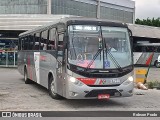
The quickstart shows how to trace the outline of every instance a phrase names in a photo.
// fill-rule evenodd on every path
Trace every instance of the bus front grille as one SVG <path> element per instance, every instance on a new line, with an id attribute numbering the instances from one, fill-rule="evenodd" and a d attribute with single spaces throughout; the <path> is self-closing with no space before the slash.
<path id="1" fill-rule="evenodd" d="M 115 94 L 115 93 L 119 92 L 120 94 L 121 96 L 121 94 L 118 90 L 114 89 L 103 89 L 101 90 L 93 90 L 86 94 L 85 97 L 98 97 L 99 94 L 109 94 L 110 96 L 114 96 Z"/>
<path id="2" fill-rule="evenodd" d="M 116 84 L 114 85 L 88 85 L 86 86 L 93 87 L 115 87 L 120 85 L 122 84 Z"/>

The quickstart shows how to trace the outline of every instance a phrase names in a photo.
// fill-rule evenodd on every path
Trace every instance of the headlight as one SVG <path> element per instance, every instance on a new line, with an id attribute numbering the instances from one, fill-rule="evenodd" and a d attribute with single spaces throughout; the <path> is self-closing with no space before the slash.
<path id="1" fill-rule="evenodd" d="M 76 79 L 74 77 L 70 77 L 70 81 L 74 83 L 76 82 Z"/>
<path id="2" fill-rule="evenodd" d="M 131 76 L 129 77 L 128 78 L 128 79 L 121 84 L 126 85 L 127 85 L 133 82 L 134 80 L 132 76 Z"/>
<path id="3" fill-rule="evenodd" d="M 76 85 L 80 86 L 84 85 L 84 83 L 80 81 L 73 77 L 69 77 L 69 80 Z"/>
<path id="4" fill-rule="evenodd" d="M 127 79 L 131 82 L 133 82 L 133 80 L 134 80 L 132 76 L 131 76 Z"/>

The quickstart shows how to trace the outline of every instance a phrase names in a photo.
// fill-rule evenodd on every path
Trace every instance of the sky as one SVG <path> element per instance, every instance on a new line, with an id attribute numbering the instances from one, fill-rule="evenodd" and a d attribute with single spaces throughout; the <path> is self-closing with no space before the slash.
<path id="1" fill-rule="evenodd" d="M 152 17 L 156 18 L 160 17 L 160 0 L 131 0 L 136 2 L 135 8 L 136 6 L 136 12 L 135 17 L 141 19 L 145 19 L 149 17 L 150 18 L 154 18 Z"/>

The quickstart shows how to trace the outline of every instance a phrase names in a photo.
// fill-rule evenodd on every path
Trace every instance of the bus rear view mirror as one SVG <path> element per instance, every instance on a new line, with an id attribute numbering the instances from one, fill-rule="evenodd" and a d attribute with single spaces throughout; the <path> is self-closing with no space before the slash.
<path id="1" fill-rule="evenodd" d="M 128 30 L 129 30 L 130 41 L 132 49 L 133 47 L 133 37 L 132 32 L 129 28 Z"/>

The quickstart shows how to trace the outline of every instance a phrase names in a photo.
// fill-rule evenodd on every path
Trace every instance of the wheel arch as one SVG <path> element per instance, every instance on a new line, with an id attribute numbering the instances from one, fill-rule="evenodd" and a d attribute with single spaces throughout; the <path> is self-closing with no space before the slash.
<path id="1" fill-rule="evenodd" d="M 23 68 L 23 76 L 24 74 L 25 68 L 27 71 L 27 65 L 25 64 Z"/>
<path id="2" fill-rule="evenodd" d="M 54 76 L 52 71 L 49 71 L 48 76 L 48 84 L 47 88 L 48 86 L 47 90 L 49 87 L 50 81 L 50 77 L 53 77 L 54 80 Z"/>

